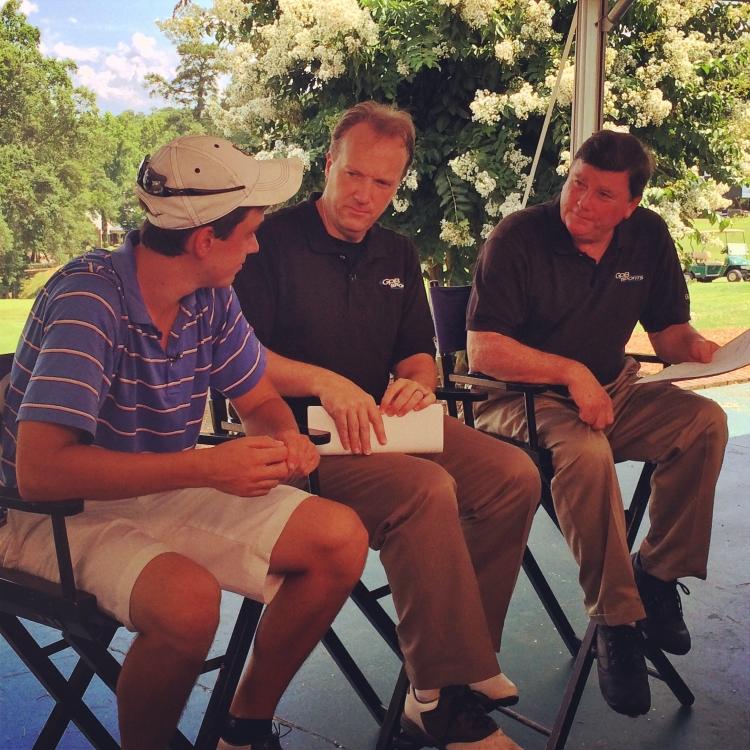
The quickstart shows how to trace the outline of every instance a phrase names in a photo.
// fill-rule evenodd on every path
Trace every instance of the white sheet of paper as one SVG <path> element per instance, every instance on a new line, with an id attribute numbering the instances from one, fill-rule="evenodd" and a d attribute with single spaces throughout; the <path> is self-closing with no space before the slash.
<path id="1" fill-rule="evenodd" d="M 661 381 L 669 381 L 702 378 L 725 373 L 750 365 L 750 328 L 716 351 L 710 363 L 703 363 L 687 362 L 668 366 L 658 373 L 646 376 L 636 381 L 637 384 L 642 384 Z"/>
<path id="2" fill-rule="evenodd" d="M 444 410 L 441 404 L 435 403 L 420 411 L 412 411 L 401 417 L 382 415 L 387 439 L 385 446 L 379 443 L 371 425 L 370 432 L 372 453 L 398 452 L 405 453 L 440 453 L 443 449 L 443 422 Z M 327 444 L 316 447 L 321 455 L 346 455 L 352 452 L 343 448 L 334 421 L 322 406 L 310 406 L 307 411 L 308 427 L 327 431 L 331 433 L 331 441 Z"/>

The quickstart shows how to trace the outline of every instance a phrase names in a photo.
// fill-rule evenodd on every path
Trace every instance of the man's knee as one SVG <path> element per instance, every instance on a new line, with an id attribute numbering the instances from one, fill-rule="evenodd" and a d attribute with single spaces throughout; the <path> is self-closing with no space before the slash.
<path id="1" fill-rule="evenodd" d="M 696 435 L 704 435 L 718 448 L 724 449 L 728 440 L 728 428 L 727 415 L 718 403 L 708 398 L 701 397 L 696 399 L 693 417 Z"/>
<path id="2" fill-rule="evenodd" d="M 211 573 L 196 563 L 178 554 L 165 554 L 156 558 L 148 564 L 138 579 L 131 595 L 131 618 L 138 631 L 148 637 L 164 641 L 165 646 L 190 657 L 202 659 L 213 641 L 219 621 L 221 590 L 217 581 Z"/>
<path id="3" fill-rule="evenodd" d="M 602 431 L 593 429 L 582 423 L 581 428 L 568 437 L 561 440 L 557 444 L 552 446 L 553 463 L 555 474 L 563 470 L 569 470 L 588 474 L 592 472 L 597 473 L 603 471 L 608 473 L 614 470 L 614 459 L 611 446 L 607 437 Z"/>
<path id="4" fill-rule="evenodd" d="M 357 513 L 341 503 L 318 497 L 311 497 L 299 506 L 289 520 L 272 553 L 271 567 L 275 572 L 286 573 L 304 572 L 322 575 L 344 586 L 352 587 L 358 579 L 363 569 L 368 547 L 367 533 Z"/>
<path id="5" fill-rule="evenodd" d="M 318 541 L 319 552 L 328 564 L 329 568 L 342 578 L 345 585 L 352 586 L 356 583 L 362 573 L 368 550 L 368 534 L 357 513 L 348 507 L 333 501 L 327 501 L 333 506 L 332 521 L 323 538 Z"/>

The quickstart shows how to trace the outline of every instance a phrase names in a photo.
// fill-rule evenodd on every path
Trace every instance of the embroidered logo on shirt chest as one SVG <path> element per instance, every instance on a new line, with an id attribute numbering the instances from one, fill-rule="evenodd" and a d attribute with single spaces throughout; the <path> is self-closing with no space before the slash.
<path id="1" fill-rule="evenodd" d="M 392 289 L 403 289 L 404 285 L 399 277 L 395 277 L 393 278 L 385 278 L 380 281 L 381 285 L 389 287 Z"/>
<path id="2" fill-rule="evenodd" d="M 632 274 L 628 271 L 623 272 L 618 272 L 614 275 L 616 279 L 621 282 L 639 282 L 644 280 L 644 274 Z"/>

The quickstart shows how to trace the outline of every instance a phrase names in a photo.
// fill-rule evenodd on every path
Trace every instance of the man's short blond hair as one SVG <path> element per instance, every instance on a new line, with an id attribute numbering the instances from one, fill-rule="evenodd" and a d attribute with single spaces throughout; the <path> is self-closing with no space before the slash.
<path id="1" fill-rule="evenodd" d="M 416 135 L 413 120 L 409 113 L 394 106 L 382 104 L 374 101 L 364 101 L 350 108 L 343 113 L 332 131 L 329 151 L 332 156 L 336 156 L 340 142 L 347 132 L 356 125 L 363 123 L 367 124 L 377 133 L 382 136 L 402 139 L 407 152 L 407 160 L 404 170 L 405 174 L 413 159 Z"/>

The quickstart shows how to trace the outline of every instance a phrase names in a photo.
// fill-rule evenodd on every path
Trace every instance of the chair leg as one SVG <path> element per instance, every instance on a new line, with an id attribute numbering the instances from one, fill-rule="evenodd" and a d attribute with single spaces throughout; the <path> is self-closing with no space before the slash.
<path id="1" fill-rule="evenodd" d="M 195 750 L 215 750 L 226 717 L 239 681 L 261 616 L 263 605 L 256 601 L 244 598 L 230 640 L 195 743 Z"/>
<path id="2" fill-rule="evenodd" d="M 594 659 L 594 646 L 597 626 L 594 622 L 590 622 L 582 640 L 565 691 L 547 742 L 544 750 L 562 750 L 565 745 L 587 681 Z"/>
<path id="3" fill-rule="evenodd" d="M 409 683 L 404 666 L 402 666 L 390 701 L 384 718 L 382 722 L 376 746 L 376 750 L 392 750 L 397 737 L 400 731 L 400 719 L 403 712 L 405 699 L 408 691 Z"/>
<path id="4" fill-rule="evenodd" d="M 65 707 L 59 703 L 56 703 L 34 745 L 32 750 L 44 750 L 57 747 L 70 722 L 70 717 Z M 94 671 L 80 658 L 67 682 L 78 697 L 82 698 L 94 675 Z"/>
<path id="5" fill-rule="evenodd" d="M 0 614 L 0 632 L 6 639 L 16 653 L 57 703 L 68 720 L 73 722 L 96 750 L 120 750 L 118 744 L 89 708 L 82 702 L 82 695 L 77 693 L 75 686 L 71 686 L 20 622 L 13 616 Z M 34 748 L 45 747 L 38 744 Z M 57 718 L 56 723 L 63 719 Z"/>
<path id="6" fill-rule="evenodd" d="M 561 637 L 572 657 L 577 656 L 581 643 L 556 597 L 528 546 L 524 553 L 522 565 L 527 576 L 535 591 Z"/>
<path id="7" fill-rule="evenodd" d="M 386 710 L 377 694 L 333 629 L 329 629 L 322 639 L 322 643 L 373 718 L 378 724 L 382 724 L 386 715 Z"/>
<path id="8" fill-rule="evenodd" d="M 662 650 L 651 644 L 645 638 L 644 647 L 645 656 L 651 661 L 656 670 L 649 669 L 649 674 L 662 680 L 670 689 L 681 704 L 685 706 L 692 706 L 695 700 L 695 696 L 672 665 Z"/>

